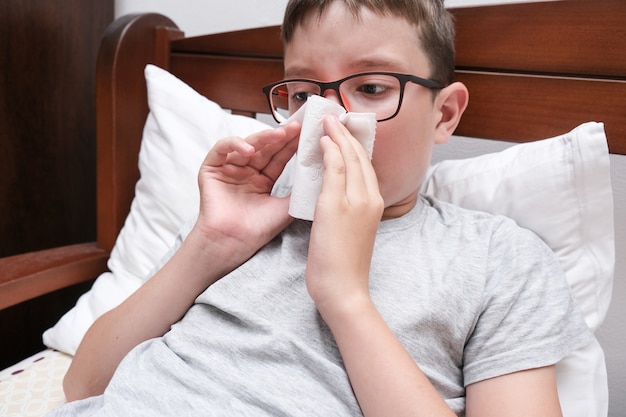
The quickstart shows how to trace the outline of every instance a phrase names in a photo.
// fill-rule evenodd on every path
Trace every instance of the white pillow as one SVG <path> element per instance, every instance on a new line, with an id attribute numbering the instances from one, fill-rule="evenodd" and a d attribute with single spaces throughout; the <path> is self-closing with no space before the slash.
<path id="1" fill-rule="evenodd" d="M 79 299 L 75 307 L 65 314 L 55 325 L 44 333 L 43 340 L 47 346 L 73 355 L 86 331 L 97 317 L 119 304 L 137 288 L 174 243 L 176 235 L 182 225 L 197 214 L 199 202 L 197 175 L 200 164 L 215 141 L 228 136 L 245 136 L 270 127 L 252 118 L 229 114 L 213 102 L 200 95 L 187 85 L 166 71 L 149 64 L 145 70 L 148 93 L 149 114 L 145 125 L 139 157 L 140 178 L 136 185 L 135 196 L 128 216 L 112 251 L 108 264 L 110 272 L 104 273 L 96 279 L 92 288 Z"/>
<path id="2" fill-rule="evenodd" d="M 610 180 L 608 147 L 602 123 L 587 123 L 562 136 L 535 142 L 516 145 L 502 151 L 466 159 L 441 161 L 431 167 L 424 182 L 422 192 L 467 208 L 505 215 L 515 220 L 518 224 L 535 232 L 556 252 L 574 296 L 582 310 L 588 326 L 593 330 L 597 329 L 604 319 L 610 303 L 615 259 L 612 190 Z M 591 344 L 568 355 L 556 365 L 557 384 L 564 417 L 605 417 L 608 412 L 608 386 L 604 352 L 595 339 Z"/>

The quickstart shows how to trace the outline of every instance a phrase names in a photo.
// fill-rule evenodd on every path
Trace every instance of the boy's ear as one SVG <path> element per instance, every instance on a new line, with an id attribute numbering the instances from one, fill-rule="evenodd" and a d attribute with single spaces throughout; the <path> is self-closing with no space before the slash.
<path id="1" fill-rule="evenodd" d="M 439 144 L 447 142 L 459 123 L 462 115 L 469 101 L 469 93 L 465 85 L 459 82 L 455 82 L 441 90 L 437 96 L 436 101 L 439 111 L 439 120 L 436 129 L 436 143 Z"/>

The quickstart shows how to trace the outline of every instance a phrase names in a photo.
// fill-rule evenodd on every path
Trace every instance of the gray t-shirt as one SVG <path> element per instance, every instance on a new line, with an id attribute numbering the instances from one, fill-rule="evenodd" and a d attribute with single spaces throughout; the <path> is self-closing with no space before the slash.
<path id="1" fill-rule="evenodd" d="M 464 416 L 465 386 L 481 380 L 521 370 L 550 365 L 591 340 L 591 335 L 573 301 L 563 274 L 552 252 L 539 238 L 505 218 L 466 210 L 423 197 L 414 210 L 401 218 L 380 223 L 370 273 L 371 295 L 380 313 L 453 410 Z M 304 275 L 311 222 L 294 221 L 284 232 L 256 254 L 252 259 L 202 293 L 184 318 L 163 337 L 143 342 L 123 360 L 104 394 L 60 408 L 49 416 L 93 415 L 98 416 L 334 416 L 361 416 L 361 412 L 352 390 L 337 345 L 305 289 Z"/>

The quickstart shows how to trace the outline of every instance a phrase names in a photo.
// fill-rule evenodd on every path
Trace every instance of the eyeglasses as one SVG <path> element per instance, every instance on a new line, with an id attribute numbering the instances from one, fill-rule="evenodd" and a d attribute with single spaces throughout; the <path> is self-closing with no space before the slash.
<path id="1" fill-rule="evenodd" d="M 342 106 L 348 111 L 374 113 L 378 122 L 389 120 L 397 115 L 401 106 L 406 83 L 411 82 L 432 90 L 444 88 L 442 84 L 436 81 L 411 75 L 386 72 L 367 72 L 352 75 L 333 82 L 322 82 L 306 79 L 293 79 L 279 81 L 263 87 L 263 91 L 266 95 L 274 119 L 280 123 L 286 120 L 293 113 L 303 106 L 309 97 L 313 95 L 322 95 L 328 90 L 333 90 L 338 96 Z"/>

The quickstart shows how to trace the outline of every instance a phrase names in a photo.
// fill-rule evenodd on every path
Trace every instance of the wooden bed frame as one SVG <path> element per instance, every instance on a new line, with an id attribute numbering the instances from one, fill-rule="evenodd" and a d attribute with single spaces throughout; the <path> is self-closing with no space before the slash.
<path id="1" fill-rule="evenodd" d="M 166 17 L 155 14 L 123 16 L 112 24 L 103 36 L 97 67 L 97 242 L 83 243 L 0 259 L 0 310 L 64 287 L 91 280 L 106 270 L 106 261 L 128 212 L 138 177 L 137 159 L 143 127 L 148 111 L 143 70 L 148 62 L 169 70 L 203 94 L 237 113 L 251 115 L 269 110 L 260 87 L 282 77 L 282 47 L 279 40 L 279 26 L 188 38 Z M 604 121 L 611 153 L 626 154 L 626 39 L 624 32 L 626 4 L 623 0 L 571 0 L 565 1 L 453 9 L 457 24 L 457 78 L 468 86 L 471 97 L 469 107 L 457 131 L 459 135 L 514 141 L 530 141 L 563 133 L 586 121 Z"/>

